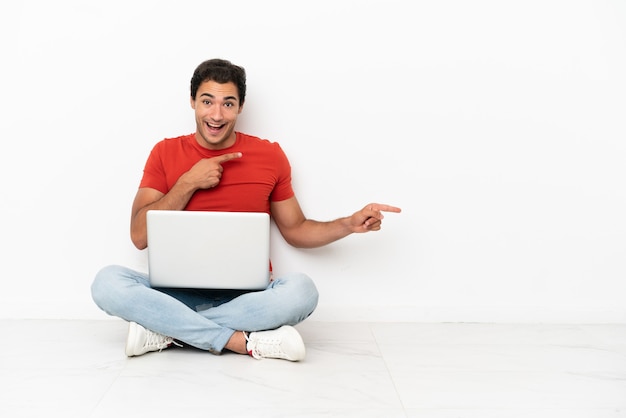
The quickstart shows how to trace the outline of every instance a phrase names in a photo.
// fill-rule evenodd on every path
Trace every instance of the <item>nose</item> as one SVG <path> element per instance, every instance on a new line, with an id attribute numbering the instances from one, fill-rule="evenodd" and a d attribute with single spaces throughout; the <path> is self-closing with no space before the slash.
<path id="1" fill-rule="evenodd" d="M 223 119 L 223 115 L 221 106 L 211 106 L 209 113 L 209 116 L 212 120 L 219 121 Z"/>

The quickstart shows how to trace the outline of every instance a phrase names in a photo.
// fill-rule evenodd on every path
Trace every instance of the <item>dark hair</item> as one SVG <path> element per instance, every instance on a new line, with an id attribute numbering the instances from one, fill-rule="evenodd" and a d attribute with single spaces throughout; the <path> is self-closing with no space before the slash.
<path id="1" fill-rule="evenodd" d="M 235 84 L 238 90 L 239 100 L 239 105 L 242 106 L 245 100 L 246 88 L 246 76 L 244 68 L 233 64 L 230 61 L 222 59 L 210 59 L 200 64 L 195 70 L 191 79 L 191 98 L 195 100 L 198 89 L 201 84 L 207 81 L 214 81 L 221 84 L 231 82 Z"/>

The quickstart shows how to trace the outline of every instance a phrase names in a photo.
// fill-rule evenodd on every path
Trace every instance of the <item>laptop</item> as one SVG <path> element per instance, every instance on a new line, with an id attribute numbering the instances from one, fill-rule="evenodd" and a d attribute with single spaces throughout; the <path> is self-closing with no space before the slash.
<path id="1" fill-rule="evenodd" d="M 267 288 L 270 278 L 270 219 L 268 213 L 244 212 L 189 211 L 165 210 L 149 210 L 147 214 L 147 230 L 149 279 L 152 287 L 181 288 L 258 290 Z"/>

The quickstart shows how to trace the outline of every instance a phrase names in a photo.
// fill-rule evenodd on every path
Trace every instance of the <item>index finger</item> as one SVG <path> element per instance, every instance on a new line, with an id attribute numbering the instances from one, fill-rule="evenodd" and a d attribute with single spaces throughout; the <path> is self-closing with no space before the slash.
<path id="1" fill-rule="evenodd" d="M 399 213 L 402 211 L 399 207 L 392 206 L 390 205 L 373 203 L 373 204 L 368 205 L 368 209 L 378 211 L 390 212 Z"/>
<path id="2" fill-rule="evenodd" d="M 223 154 L 214 158 L 214 159 L 217 163 L 221 163 L 234 159 L 242 157 L 242 153 L 240 152 L 235 152 L 237 153 L 233 153 Z"/>

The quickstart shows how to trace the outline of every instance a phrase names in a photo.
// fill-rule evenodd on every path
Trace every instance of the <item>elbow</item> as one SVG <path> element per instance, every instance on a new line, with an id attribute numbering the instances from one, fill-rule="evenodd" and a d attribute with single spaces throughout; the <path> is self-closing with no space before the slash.
<path id="1" fill-rule="evenodd" d="M 286 240 L 289 245 L 295 248 L 300 249 L 305 248 L 307 247 L 295 241 L 292 241 Z"/>
<path id="2" fill-rule="evenodd" d="M 312 248 L 316 246 L 315 244 L 307 234 L 307 231 L 301 227 L 302 223 L 296 227 L 287 228 L 279 226 L 279 230 L 282 236 L 286 243 L 295 248 L 301 249 Z"/>
<path id="3" fill-rule="evenodd" d="M 143 250 L 147 248 L 147 244 L 143 243 L 133 242 L 133 243 L 138 250 Z"/>
<path id="4" fill-rule="evenodd" d="M 147 246 L 147 241 L 146 237 L 131 233 L 131 240 L 134 246 L 139 250 L 143 250 L 148 247 Z"/>
<path id="5" fill-rule="evenodd" d="M 298 241 L 298 240 L 291 238 L 285 234 L 283 234 L 283 239 L 284 239 L 286 243 L 295 248 L 302 248 L 302 247 Z"/>
<path id="6" fill-rule="evenodd" d="M 283 236 L 283 237 L 287 243 L 291 246 L 295 248 L 302 249 L 314 248 L 315 246 L 305 240 L 299 239 L 295 237 L 287 237 Z"/>

